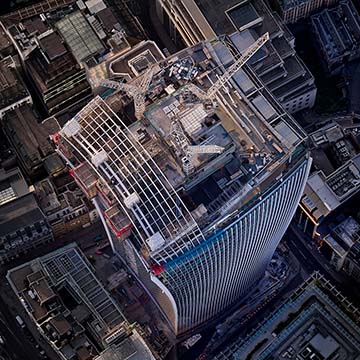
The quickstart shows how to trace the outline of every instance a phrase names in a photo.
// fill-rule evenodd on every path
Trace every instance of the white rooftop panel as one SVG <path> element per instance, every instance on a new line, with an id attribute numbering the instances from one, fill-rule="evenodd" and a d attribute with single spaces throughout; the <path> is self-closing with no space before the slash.
<path id="1" fill-rule="evenodd" d="M 95 167 L 98 167 L 104 162 L 108 159 L 108 156 L 105 150 L 101 150 L 101 151 L 93 155 L 91 160 Z"/>
<path id="2" fill-rule="evenodd" d="M 339 202 L 336 198 L 332 191 L 330 190 L 328 186 L 318 173 L 315 173 L 310 176 L 308 180 L 308 184 L 321 200 L 326 208 L 328 208 L 330 212 L 331 211 L 335 209 L 339 204 Z"/>
<path id="3" fill-rule="evenodd" d="M 102 1 L 104 0 L 89 0 L 85 2 L 85 3 L 88 8 L 90 13 L 95 14 L 100 11 L 106 8 L 106 4 Z"/>
<path id="4" fill-rule="evenodd" d="M 294 133 L 294 132 L 284 121 L 280 121 L 275 127 L 276 131 L 285 139 L 291 144 L 294 144 L 298 142 L 299 140 L 298 136 Z"/>
<path id="5" fill-rule="evenodd" d="M 253 105 L 257 108 L 257 109 L 264 117 L 267 120 L 271 119 L 276 113 L 276 112 L 272 106 L 269 103 L 262 95 L 258 95 L 257 97 L 252 100 Z"/>
<path id="6" fill-rule="evenodd" d="M 71 137 L 77 134 L 81 129 L 81 127 L 78 121 L 74 118 L 72 119 L 66 123 L 62 130 L 62 131 L 67 137 Z"/>
<path id="7" fill-rule="evenodd" d="M 233 79 L 238 85 L 242 91 L 246 94 L 255 89 L 255 87 L 253 83 L 249 78 L 244 71 L 240 69 L 233 77 Z"/>
<path id="8" fill-rule="evenodd" d="M 151 251 L 155 251 L 160 248 L 165 244 L 165 241 L 162 235 L 158 232 L 156 233 L 147 239 L 147 243 L 151 250 Z"/>

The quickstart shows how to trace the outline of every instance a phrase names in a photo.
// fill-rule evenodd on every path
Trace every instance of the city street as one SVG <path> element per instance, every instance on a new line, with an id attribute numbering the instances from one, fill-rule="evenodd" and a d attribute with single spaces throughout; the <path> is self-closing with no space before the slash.
<path id="1" fill-rule="evenodd" d="M 300 266 L 297 273 L 286 286 L 281 289 L 267 305 L 262 310 L 252 317 L 223 343 L 218 347 L 214 353 L 203 353 L 202 359 L 211 359 L 211 357 L 231 344 L 231 342 L 243 337 L 254 328 L 278 306 L 283 302 L 285 298 L 300 285 L 313 271 L 318 271 L 322 274 L 346 296 L 354 302 L 353 294 L 351 291 L 352 287 L 344 286 L 344 277 L 332 270 L 323 257 L 314 246 L 312 246 L 301 232 L 296 229 L 296 227 L 290 226 L 283 238 L 289 249 L 291 257 L 294 257 Z M 199 355 L 202 352 L 198 350 L 205 347 L 207 342 L 209 342 L 212 335 L 212 331 L 208 336 L 205 335 L 198 344 L 185 353 L 183 359 L 192 358 Z"/>
<path id="2" fill-rule="evenodd" d="M 31 344 L 31 343 L 25 333 L 26 329 L 22 329 L 18 324 L 15 319 L 15 314 L 9 310 L 9 305 L 4 302 L 2 298 L 0 298 L 0 335 L 4 341 L 4 345 L 0 345 L 1 349 L 1 353 L 6 359 L 17 360 L 37 360 L 41 359 L 39 352 L 35 347 L 35 343 Z M 15 310 L 15 305 L 14 305 L 11 310 Z M 1 291 L 1 292 L 3 296 L 3 291 Z"/>
<path id="3" fill-rule="evenodd" d="M 309 274 L 317 270 L 327 278 L 332 284 L 336 286 L 338 290 L 342 292 L 351 302 L 355 302 L 355 306 L 359 306 L 359 299 L 357 294 L 353 290 L 353 286 L 351 280 L 347 278 L 340 273 L 336 272 L 327 264 L 327 260 L 319 253 L 317 251 L 314 246 L 306 245 L 308 240 L 304 239 L 304 235 L 292 225 L 291 225 L 284 236 L 284 238 L 289 247 L 291 252 L 296 256 L 304 270 Z"/>

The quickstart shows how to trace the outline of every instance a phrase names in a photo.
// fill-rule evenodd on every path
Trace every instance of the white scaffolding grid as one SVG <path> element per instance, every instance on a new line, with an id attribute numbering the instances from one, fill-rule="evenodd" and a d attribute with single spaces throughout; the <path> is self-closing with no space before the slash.
<path id="1" fill-rule="evenodd" d="M 71 145 L 94 169 L 98 175 L 112 190 L 122 209 L 132 220 L 138 231 L 144 245 L 148 248 L 146 240 L 158 232 L 165 240 L 164 246 L 155 252 L 158 261 L 164 262 L 201 242 L 203 238 L 201 231 L 181 200 L 150 156 L 117 116 L 99 96 L 86 106 L 76 117 L 76 121 L 80 124 L 81 130 L 70 136 L 66 132 L 61 133 Z M 107 154 L 102 157 L 103 161 L 96 167 L 91 160 L 98 153 Z M 127 199 L 135 196 L 136 195 L 137 201 L 133 201 L 129 207 Z"/>

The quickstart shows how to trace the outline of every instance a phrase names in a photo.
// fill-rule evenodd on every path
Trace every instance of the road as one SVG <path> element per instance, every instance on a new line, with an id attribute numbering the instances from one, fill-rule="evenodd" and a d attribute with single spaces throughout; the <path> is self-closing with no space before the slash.
<path id="1" fill-rule="evenodd" d="M 9 310 L 8 306 L 0 297 L 0 333 L 1 337 L 5 340 L 5 344 L 1 345 L 2 351 L 5 355 L 5 359 L 18 360 L 39 360 L 40 356 L 38 350 L 26 339 L 24 331 L 17 323 L 13 315 Z"/>
<path id="2" fill-rule="evenodd" d="M 290 250 L 300 263 L 302 268 L 310 275 L 313 271 L 318 270 L 325 276 L 330 280 L 333 278 L 328 272 L 326 268 L 321 264 L 318 261 L 310 251 L 298 237 L 297 234 L 290 229 L 288 229 L 287 233 L 283 236 Z"/>
<path id="3" fill-rule="evenodd" d="M 297 257 L 302 267 L 309 275 L 313 272 L 317 270 L 329 280 L 345 296 L 357 306 L 360 306 L 360 297 L 356 296 L 353 290 L 353 283 L 351 279 L 349 279 L 341 274 L 336 272 L 327 265 L 327 261 L 323 256 L 319 254 L 315 248 L 308 247 L 301 233 L 297 229 L 290 226 L 285 235 L 284 238 L 289 247 L 290 251 Z"/>

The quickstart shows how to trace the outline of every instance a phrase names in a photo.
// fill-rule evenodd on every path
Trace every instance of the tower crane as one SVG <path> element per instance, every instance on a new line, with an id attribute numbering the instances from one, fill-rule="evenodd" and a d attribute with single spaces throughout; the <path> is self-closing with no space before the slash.
<path id="1" fill-rule="evenodd" d="M 269 40 L 269 33 L 265 33 L 260 37 L 241 54 L 237 60 L 225 71 L 223 75 L 219 77 L 217 81 L 215 82 L 205 91 L 201 89 L 193 83 L 190 83 L 186 85 L 185 89 L 190 91 L 200 99 L 204 100 L 213 99 L 218 91 L 226 84 L 237 71 L 241 69 L 254 54 Z"/>
<path id="2" fill-rule="evenodd" d="M 227 69 L 223 75 L 219 77 L 217 81 L 213 83 L 207 91 L 202 90 L 199 87 L 192 83 L 187 84 L 184 90 L 190 91 L 200 99 L 203 100 L 213 99 L 217 93 L 231 78 L 269 39 L 269 32 L 260 37 L 241 54 L 239 58 Z M 223 147 L 216 145 L 199 145 L 191 146 L 178 119 L 174 117 L 171 128 L 171 133 L 177 145 L 182 151 L 184 156 L 182 158 L 183 169 L 186 175 L 190 175 L 194 170 L 194 155 L 202 153 L 204 154 L 215 153 L 219 154 L 225 151 Z"/>
<path id="3" fill-rule="evenodd" d="M 149 88 L 154 72 L 153 67 L 150 67 L 144 74 L 130 83 L 121 83 L 113 80 L 105 79 L 99 81 L 100 86 L 114 89 L 118 89 L 125 92 L 128 96 L 132 98 L 134 102 L 135 116 L 139 121 L 141 119 L 145 111 L 145 95 Z"/>
<path id="4" fill-rule="evenodd" d="M 216 145 L 191 145 L 182 128 L 180 123 L 178 119 L 173 119 L 171 126 L 171 135 L 175 141 L 176 145 L 182 150 L 183 156 L 181 160 L 183 169 L 186 175 L 190 175 L 194 170 L 194 154 L 212 154 L 216 153 L 219 154 L 223 152 L 224 148 L 220 146 Z"/>

